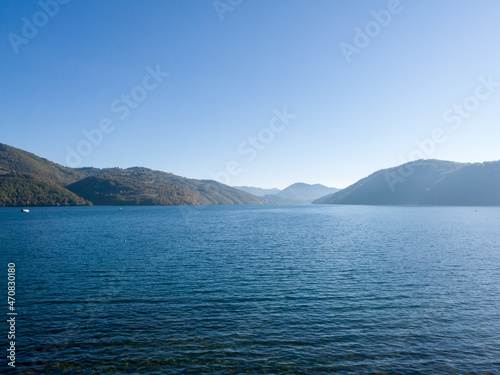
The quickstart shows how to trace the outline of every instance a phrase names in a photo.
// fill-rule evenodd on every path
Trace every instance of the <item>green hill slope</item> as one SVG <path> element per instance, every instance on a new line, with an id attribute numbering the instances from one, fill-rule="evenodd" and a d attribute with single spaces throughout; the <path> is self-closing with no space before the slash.
<path id="1" fill-rule="evenodd" d="M 30 174 L 39 178 L 42 180 L 54 183 L 62 187 L 79 180 L 85 177 L 86 175 L 74 169 L 62 166 L 28 152 L 0 143 L 0 169 L 5 172 L 14 171 L 21 173 Z"/>
<path id="2" fill-rule="evenodd" d="M 318 199 L 312 203 L 319 204 L 347 204 L 370 205 L 500 205 L 500 161 L 469 164 L 435 160 L 420 160 L 397 167 L 378 171 L 348 187 L 336 193 Z"/>
<path id="3" fill-rule="evenodd" d="M 258 197 L 248 193 L 212 180 L 190 180 L 203 184 L 195 189 L 202 197 L 213 204 L 267 204 L 269 203 L 264 197 Z"/>
<path id="4" fill-rule="evenodd" d="M 136 167 L 127 169 L 113 168 L 104 169 L 92 168 L 73 169 L 62 166 L 25 151 L 0 143 L 0 206 L 13 205 L 78 205 L 90 202 L 97 205 L 191 205 L 214 204 L 264 204 L 266 200 L 213 181 L 207 180 L 202 181 L 184 178 L 170 173 L 150 170 L 146 168 Z"/>
<path id="5" fill-rule="evenodd" d="M 168 173 L 141 168 L 134 168 L 130 169 L 106 169 L 99 173 L 95 170 L 93 175 L 75 183 L 68 185 L 67 189 L 97 205 L 193 205 L 216 204 L 259 204 L 266 203 L 265 200 L 218 183 L 214 181 L 201 181 L 184 178 Z"/>
<path id="6" fill-rule="evenodd" d="M 53 183 L 42 180 L 34 176 L 27 174 L 11 173 L 0 175 L 0 206 L 64 206 L 87 205 L 91 204 L 82 198 L 67 190 Z"/>

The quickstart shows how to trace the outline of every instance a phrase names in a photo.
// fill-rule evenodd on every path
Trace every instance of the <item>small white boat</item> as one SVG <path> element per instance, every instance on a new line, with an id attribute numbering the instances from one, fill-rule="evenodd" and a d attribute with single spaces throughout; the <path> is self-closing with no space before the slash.
<path id="1" fill-rule="evenodd" d="M 29 209 L 22 209 L 21 212 L 24 213 L 29 213 Z"/>

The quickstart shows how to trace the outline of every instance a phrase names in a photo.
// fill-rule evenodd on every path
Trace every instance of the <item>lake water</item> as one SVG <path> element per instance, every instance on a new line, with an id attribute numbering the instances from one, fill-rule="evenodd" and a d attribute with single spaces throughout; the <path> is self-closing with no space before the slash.
<path id="1" fill-rule="evenodd" d="M 413 374 L 492 374 L 500 372 L 500 208 L 476 207 L 267 206 L 204 206 L 200 207 L 124 207 L 123 212 L 114 207 L 32 208 L 28 214 L 9 208 L 0 209 L 0 277 L 7 281 L 7 263 L 16 263 L 16 362 L 18 373 L 29 374 L 301 374 L 362 373 Z M 4 355 L 8 346 L 6 334 L 1 334 L 0 346 Z M 9 370 L 6 357 L 1 355 L 0 372 Z M 7 318 L 6 288 L 0 312 Z"/>

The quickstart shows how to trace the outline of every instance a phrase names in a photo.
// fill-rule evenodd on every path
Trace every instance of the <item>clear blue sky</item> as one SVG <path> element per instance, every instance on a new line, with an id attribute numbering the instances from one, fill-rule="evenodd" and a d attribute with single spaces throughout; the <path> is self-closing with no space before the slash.
<path id="1" fill-rule="evenodd" d="M 500 2 L 494 0 L 397 1 L 297 0 L 219 0 L 219 14 L 212 0 L 176 0 L 142 1 L 108 0 L 64 1 L 56 7 L 53 0 L 31 1 L 5 0 L 0 3 L 0 141 L 68 166 L 68 147 L 74 150 L 86 140 L 82 132 L 98 129 L 102 119 L 111 119 L 110 129 L 82 159 L 80 166 L 111 167 L 143 166 L 194 178 L 209 178 L 219 171 L 232 171 L 228 184 L 281 188 L 298 181 L 344 187 L 376 170 L 404 163 L 418 148 L 415 142 L 431 137 L 437 128 L 446 134 L 427 146 L 425 157 L 466 162 L 500 160 L 500 83 L 500 40 Z M 289 114 L 297 115 L 284 126 L 278 119 L 270 129 L 270 121 L 286 107 Z M 148 78 L 148 67 L 170 73 L 168 77 Z M 348 44 L 358 49 L 347 58 L 341 47 Z M 248 138 L 260 135 L 268 143 L 253 145 Z M 133 93 L 138 101 L 124 102 L 121 96 Z"/>

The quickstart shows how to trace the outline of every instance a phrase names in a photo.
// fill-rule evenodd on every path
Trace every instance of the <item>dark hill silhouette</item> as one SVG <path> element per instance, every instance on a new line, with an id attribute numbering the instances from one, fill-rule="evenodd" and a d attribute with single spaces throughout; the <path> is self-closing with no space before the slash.
<path id="1" fill-rule="evenodd" d="M 316 204 L 346 204 L 371 205 L 500 205 L 500 161 L 479 163 L 460 163 L 436 160 L 421 160 L 404 164 L 398 167 L 381 170 L 332 195 L 328 195 L 312 202 Z"/>

